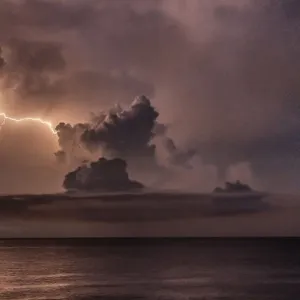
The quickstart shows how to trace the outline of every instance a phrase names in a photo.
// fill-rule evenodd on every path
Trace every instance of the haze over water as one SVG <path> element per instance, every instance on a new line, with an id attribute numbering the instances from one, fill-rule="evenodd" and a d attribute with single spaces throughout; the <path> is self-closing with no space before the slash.
<path id="1" fill-rule="evenodd" d="M 62 299 L 83 300 L 96 300 L 103 299 L 116 300 L 159 299 L 163 300 L 180 299 L 200 300 L 205 299 L 240 299 L 268 299 L 277 300 L 296 299 L 300 291 L 300 261 L 299 257 L 300 243 L 296 240 L 221 239 L 217 240 L 137 240 L 7 240 L 1 242 L 0 253 L 0 298 L 4 300 Z"/>

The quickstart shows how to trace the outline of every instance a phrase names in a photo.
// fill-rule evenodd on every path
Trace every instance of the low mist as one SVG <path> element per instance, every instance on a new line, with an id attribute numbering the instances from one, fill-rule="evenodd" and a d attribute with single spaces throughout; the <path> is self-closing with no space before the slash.
<path id="1" fill-rule="evenodd" d="M 173 193 L 171 201 L 163 193 L 150 197 L 146 196 L 135 199 L 129 196 L 111 196 L 105 202 L 105 196 L 102 200 L 90 200 L 62 199 L 60 195 L 46 202 L 41 199 L 21 201 L 16 199 L 1 199 L 1 220 L 0 233 L 1 237 L 112 237 L 193 237 L 213 237 L 232 236 L 236 237 L 299 236 L 299 215 L 300 211 L 299 198 L 283 195 L 271 195 L 265 199 L 270 205 L 269 209 L 252 213 L 239 212 L 225 215 L 215 214 L 209 210 L 210 202 L 205 195 L 201 196 L 197 195 L 197 201 L 193 200 L 193 196 L 183 195 L 184 199 Z"/>

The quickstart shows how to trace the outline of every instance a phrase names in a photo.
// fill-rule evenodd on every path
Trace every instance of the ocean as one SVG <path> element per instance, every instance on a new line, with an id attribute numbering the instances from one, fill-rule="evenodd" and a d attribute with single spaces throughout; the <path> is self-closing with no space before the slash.
<path id="1" fill-rule="evenodd" d="M 19 240 L 0 240 L 0 300 L 62 299 L 79 300 L 176 300 L 186 299 L 195 300 L 222 300 L 233 299 L 240 300 L 289 299 L 294 300 L 299 299 L 300 291 L 300 240 L 294 239 L 62 239 L 34 240 L 23 239 Z"/>

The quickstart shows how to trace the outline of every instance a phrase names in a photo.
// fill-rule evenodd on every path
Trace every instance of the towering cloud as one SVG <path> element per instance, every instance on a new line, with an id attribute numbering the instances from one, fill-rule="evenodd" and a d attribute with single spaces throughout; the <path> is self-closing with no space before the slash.
<path id="1" fill-rule="evenodd" d="M 83 160 L 93 161 L 98 157 L 124 159 L 128 161 L 130 169 L 135 171 L 134 174 L 145 180 L 153 185 L 162 187 L 166 183 L 174 182 L 175 171 L 178 172 L 192 168 L 191 160 L 198 152 L 193 149 L 184 150 L 177 148 L 173 140 L 167 136 L 167 126 L 157 122 L 159 114 L 153 106 L 148 98 L 144 96 L 138 96 L 134 100 L 126 109 L 118 105 L 100 114 L 94 114 L 89 123 L 80 123 L 73 125 L 65 123 L 60 123 L 56 128 L 59 139 L 59 144 L 61 148 L 55 155 L 60 162 L 66 162 L 73 166 L 80 165 Z M 81 167 L 68 175 L 65 182 L 80 186 L 80 182 L 74 181 L 77 175 L 83 173 L 87 170 Z M 158 159 L 159 155 L 156 145 L 158 139 L 166 154 L 165 160 L 163 163 Z M 115 160 L 111 162 L 113 169 Z M 117 183 L 118 172 L 115 174 Z M 98 163 L 106 162 L 104 159 Z M 101 166 L 99 170 L 103 170 Z M 171 169 L 179 168 L 175 170 Z"/>
<path id="2" fill-rule="evenodd" d="M 155 148 L 151 143 L 153 136 L 153 131 L 158 115 L 158 113 L 151 104 L 149 99 L 144 96 L 136 98 L 132 103 L 129 108 L 124 110 L 119 107 L 117 107 L 116 111 L 111 111 L 106 115 L 101 115 L 96 121 L 94 126 L 83 133 L 82 138 L 83 144 L 91 151 L 97 147 L 102 146 L 106 150 L 116 155 L 121 155 L 122 157 L 135 156 L 153 156 Z"/>
<path id="3" fill-rule="evenodd" d="M 144 158 L 155 163 L 155 146 L 153 140 L 155 136 L 160 136 L 167 141 L 166 148 L 168 152 L 176 161 L 176 163 L 186 162 L 187 159 L 185 154 L 180 155 L 176 148 L 173 140 L 165 136 L 166 130 L 165 126 L 156 122 L 159 114 L 153 106 L 148 98 L 144 96 L 139 96 L 125 109 L 118 105 L 107 111 L 93 115 L 89 123 L 84 124 L 80 123 L 73 125 L 65 123 L 60 123 L 56 128 L 61 149 L 55 155 L 60 159 L 73 158 L 75 149 L 83 148 L 91 157 L 93 153 L 100 153 L 104 156 L 109 157 L 120 157 L 126 159 L 140 160 Z"/>

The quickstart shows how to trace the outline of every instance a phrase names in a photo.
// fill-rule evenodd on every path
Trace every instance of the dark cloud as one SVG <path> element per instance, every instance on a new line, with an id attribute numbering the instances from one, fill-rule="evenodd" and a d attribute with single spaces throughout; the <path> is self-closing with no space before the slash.
<path id="1" fill-rule="evenodd" d="M 127 171 L 126 172 L 127 165 L 126 161 L 121 159 L 116 158 L 109 160 L 104 158 L 100 158 L 99 160 L 90 164 L 90 166 L 82 166 L 78 168 L 74 171 L 67 174 L 64 181 L 63 185 L 65 189 L 70 190 L 95 191 L 101 192 L 110 191 L 122 191 L 139 189 L 144 188 L 142 184 L 138 182 L 130 180 Z"/>
<path id="2" fill-rule="evenodd" d="M 99 155 L 109 158 L 120 158 L 128 160 L 130 167 L 143 172 L 157 176 L 162 180 L 163 177 L 170 180 L 170 174 L 167 168 L 174 166 L 187 168 L 191 168 L 190 161 L 198 152 L 193 149 L 183 150 L 176 147 L 175 143 L 171 138 L 167 136 L 167 126 L 157 122 L 159 114 L 153 106 L 148 98 L 144 96 L 139 96 L 126 108 L 117 105 L 110 109 L 99 114 L 92 115 L 89 123 L 80 123 L 73 125 L 65 123 L 60 123 L 56 128 L 59 139 L 59 144 L 62 149 L 54 154 L 59 161 L 74 164 L 80 164 L 82 160 L 86 159 L 92 161 L 95 156 Z M 157 149 L 157 139 L 161 140 L 161 144 L 167 156 L 167 162 L 164 166 L 159 163 Z M 147 165 L 147 171 L 144 170 Z"/>
<path id="3" fill-rule="evenodd" d="M 84 3 L 79 1 L 63 1 L 55 0 L 51 1 L 47 0 L 25 0 L 17 1 L 3 0 L 0 4 L 0 8 L 1 24 L 7 26 L 8 24 L 11 28 L 30 27 L 36 28 L 37 27 L 52 30 L 71 28 L 76 28 L 91 23 L 94 18 L 96 17 L 95 6 L 96 1 L 85 1 Z"/>
<path id="4" fill-rule="evenodd" d="M 50 42 L 31 41 L 12 39 L 8 42 L 2 46 L 2 58 L 4 59 L 6 68 L 13 71 L 17 72 L 19 70 L 27 70 L 33 72 L 43 72 L 47 71 L 54 72 L 63 70 L 65 67 L 65 61 L 62 55 L 61 50 L 61 45 Z"/>
<path id="5" fill-rule="evenodd" d="M 103 148 L 117 155 L 121 155 L 122 157 L 139 156 L 154 156 L 155 146 L 150 144 L 153 137 L 153 130 L 157 118 L 159 114 L 151 104 L 149 99 L 144 96 L 136 98 L 132 103 L 128 109 L 112 112 L 105 116 L 101 116 L 96 127 L 85 131 L 82 136 L 82 142 L 91 151 L 99 146 L 103 145 Z"/>
<path id="6" fill-rule="evenodd" d="M 293 22 L 295 21 L 298 22 L 300 21 L 300 8 L 299 1 L 295 0 L 267 0 L 264 8 L 270 12 L 274 12 L 280 15 L 288 20 L 288 21 Z"/>
<path id="7" fill-rule="evenodd" d="M 6 95 L 7 100 L 13 100 L 22 103 L 22 107 L 29 106 L 31 110 L 36 105 L 36 109 L 41 108 L 48 108 L 47 103 L 47 99 L 51 98 L 54 103 L 56 98 L 64 93 L 64 88 L 58 78 L 64 70 L 66 66 L 65 60 L 62 53 L 61 45 L 53 42 L 34 41 L 30 41 L 18 39 L 12 39 L 1 45 L 1 58 L 3 62 L 0 74 L 2 93 Z"/>
<path id="8" fill-rule="evenodd" d="M 56 128 L 59 138 L 59 142 L 62 150 L 69 154 L 72 148 L 79 144 L 92 153 L 100 150 L 104 155 L 126 158 L 133 157 L 148 157 L 153 158 L 155 154 L 155 147 L 151 142 L 154 136 L 153 130 L 155 126 L 157 118 L 159 114 L 151 104 L 149 99 L 144 96 L 136 98 L 128 108 L 124 109 L 117 107 L 99 115 L 95 115 L 91 123 L 70 125 L 71 124 L 60 123 Z"/>

